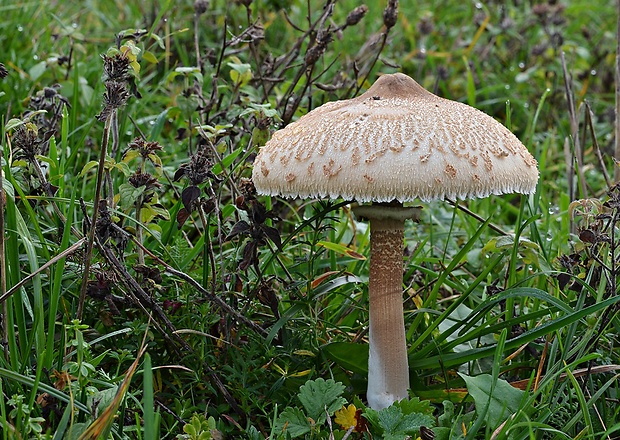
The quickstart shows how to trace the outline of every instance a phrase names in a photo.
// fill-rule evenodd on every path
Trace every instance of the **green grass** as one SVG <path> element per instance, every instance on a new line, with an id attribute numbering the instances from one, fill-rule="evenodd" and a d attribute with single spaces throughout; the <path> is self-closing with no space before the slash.
<path id="1" fill-rule="evenodd" d="M 566 3 L 488 2 L 401 2 L 398 19 L 382 46 L 384 1 L 370 0 L 363 20 L 338 32 L 315 63 L 304 68 L 304 57 L 323 13 L 323 2 L 253 1 L 249 10 L 240 2 L 211 0 L 203 14 L 196 16 L 193 2 L 7 2 L 0 4 L 0 60 L 10 72 L 0 83 L 3 208 L 2 331 L 3 352 L 0 356 L 0 438 L 75 438 L 100 428 L 114 438 L 278 438 L 286 417 L 297 414 L 301 425 L 316 405 L 345 401 L 365 411 L 374 439 L 392 433 L 365 405 L 368 259 L 368 225 L 354 221 L 346 203 L 258 198 L 275 215 L 256 224 L 278 229 L 280 248 L 273 231 L 260 239 L 229 233 L 252 209 L 247 184 L 254 154 L 276 128 L 326 101 L 351 97 L 367 88 L 379 74 L 402 71 L 439 95 L 473 105 L 510 127 L 539 161 L 540 185 L 532 196 L 512 195 L 460 202 L 469 212 L 445 202 L 424 203 L 421 222 L 406 224 L 405 312 L 413 394 L 423 401 L 390 410 L 403 422 L 432 413 L 436 438 L 490 438 L 494 431 L 498 438 L 614 438 L 618 431 L 618 259 L 620 194 L 606 182 L 605 172 L 613 177 L 615 28 L 617 12 L 612 2 L 574 0 Z M 108 134 L 100 120 L 106 89 L 101 54 L 114 55 L 117 34 L 125 50 L 140 49 L 127 81 L 131 96 L 111 120 Z M 369 438 L 370 433 L 345 432 L 333 412 L 300 438 Z M 16 131 L 20 123 L 35 123 L 46 148 L 29 153 L 17 148 Z M 108 206 L 98 205 L 98 218 L 115 225 L 95 232 L 92 257 L 85 266 L 86 247 L 73 245 L 88 241 L 97 190 Z M 359 2 L 341 0 L 325 23 L 340 27 Z M 127 152 L 136 137 L 163 146 L 142 155 Z M 308 395 L 308 380 L 334 394 L 333 399 Z M 326 385 L 316 379 L 333 379 L 347 386 Z M 569 87 L 575 108 L 568 104 L 566 83 Z M 107 160 L 98 181 L 99 159 Z M 153 180 L 134 184 L 147 173 Z M 502 403 L 512 411 L 501 416 Z M 571 111 L 579 125 L 571 127 Z"/>

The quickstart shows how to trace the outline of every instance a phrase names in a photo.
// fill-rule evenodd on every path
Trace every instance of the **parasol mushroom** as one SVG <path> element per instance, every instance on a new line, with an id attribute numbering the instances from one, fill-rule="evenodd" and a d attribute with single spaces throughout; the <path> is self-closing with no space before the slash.
<path id="1" fill-rule="evenodd" d="M 407 75 L 398 73 L 380 77 L 368 91 L 356 98 L 326 103 L 275 133 L 270 141 L 261 149 L 254 162 L 253 179 L 258 193 L 285 197 L 342 199 L 365 203 L 354 209 L 355 215 L 370 220 L 369 329 L 369 369 L 367 399 L 371 408 L 380 409 L 408 397 L 409 376 L 402 294 L 404 219 L 418 217 L 418 208 L 403 207 L 403 201 L 483 197 L 493 194 L 519 193 L 528 194 L 534 192 L 538 179 L 537 162 L 515 135 L 491 117 L 467 105 L 441 98 L 427 91 Z"/>

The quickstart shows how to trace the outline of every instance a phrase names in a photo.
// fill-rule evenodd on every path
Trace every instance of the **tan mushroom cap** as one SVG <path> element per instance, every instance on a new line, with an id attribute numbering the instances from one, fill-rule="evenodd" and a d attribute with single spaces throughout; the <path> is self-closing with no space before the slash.
<path id="1" fill-rule="evenodd" d="M 424 89 L 410 77 L 399 73 L 381 76 L 369 90 L 357 98 L 326 103 L 275 133 L 272 138 L 260 151 L 254 163 L 253 180 L 259 193 L 287 197 L 344 199 L 365 202 L 411 201 L 417 198 L 426 201 L 433 199 L 485 197 L 491 194 L 520 193 L 528 194 L 534 192 L 538 179 L 537 162 L 515 135 L 491 117 L 467 105 L 438 97 Z"/>

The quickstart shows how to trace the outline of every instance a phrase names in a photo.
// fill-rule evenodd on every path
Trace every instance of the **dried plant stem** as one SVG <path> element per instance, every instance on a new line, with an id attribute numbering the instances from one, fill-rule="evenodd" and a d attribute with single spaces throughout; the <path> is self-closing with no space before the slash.
<path id="1" fill-rule="evenodd" d="M 615 72 L 615 110 L 616 108 L 615 117 L 615 158 L 617 162 L 620 162 L 620 0 L 617 0 L 617 35 L 616 40 L 617 44 L 616 49 Z M 614 179 L 617 183 L 620 179 L 620 166 L 616 165 L 614 173 Z"/>
<path id="2" fill-rule="evenodd" d="M 601 150 L 599 145 L 594 127 L 592 116 L 594 115 L 588 102 L 585 102 L 585 117 L 586 115 L 585 122 L 586 126 L 590 129 L 590 132 L 595 153 L 597 157 L 599 163 L 600 169 L 604 176 L 608 189 L 613 185 L 605 164 Z"/>
<path id="3" fill-rule="evenodd" d="M 53 257 L 35 271 L 29 274 L 8 290 L 6 290 L 6 285 L 3 286 L 2 293 L 0 296 L 0 303 L 6 304 L 5 301 L 8 298 L 32 279 L 36 276 L 44 271 L 61 259 L 66 257 L 81 248 L 87 238 L 82 238 L 63 251 Z M 1 225 L 0 228 L 4 228 Z"/>
<path id="4" fill-rule="evenodd" d="M 152 253 L 147 249 L 143 247 L 143 250 L 160 265 L 164 266 L 165 271 L 186 281 L 204 295 L 208 300 L 212 302 L 225 313 L 247 326 L 261 336 L 267 336 L 268 332 L 259 326 L 253 321 L 248 318 L 231 307 L 217 295 L 207 290 L 189 275 L 174 268 L 164 261 Z M 137 246 L 143 246 L 138 243 L 132 238 Z"/>
<path id="5" fill-rule="evenodd" d="M 135 228 L 136 236 L 136 240 L 141 243 L 145 242 L 144 241 L 143 227 L 141 221 L 141 214 L 143 197 L 141 194 L 136 201 L 135 212 L 136 227 Z M 145 258 L 144 253 L 141 247 L 137 248 L 138 263 L 144 266 L 145 262 Z"/>
<path id="6" fill-rule="evenodd" d="M 446 198 L 446 201 L 451 205 L 457 208 L 465 213 L 470 216 L 474 218 L 481 223 L 484 223 L 486 220 L 463 205 L 453 200 Z M 488 227 L 497 233 L 503 236 L 507 236 L 509 234 L 497 226 L 492 223 L 488 223 Z"/>
<path id="7" fill-rule="evenodd" d="M 112 123 L 117 110 L 113 109 L 105 120 L 99 160 L 98 166 L 92 219 L 90 223 L 86 250 L 84 258 L 84 269 L 77 310 L 77 319 L 81 320 L 82 316 L 90 270 L 93 246 L 95 239 L 96 224 L 99 212 L 99 203 L 101 199 L 101 192 L 104 175 L 105 161 L 107 154 L 107 147 L 109 140 Z"/>
<path id="8" fill-rule="evenodd" d="M 569 118 L 571 129 L 571 136 L 574 149 L 573 158 L 572 160 L 577 162 L 577 171 L 580 192 L 579 197 L 583 199 L 587 197 L 585 178 L 583 174 L 583 154 L 579 137 L 579 124 L 572 89 L 571 80 L 569 76 L 563 51 L 561 51 L 560 56 L 564 79 L 565 90 L 567 101 Z M 570 201 L 574 201 L 574 196 Z"/>
<path id="9" fill-rule="evenodd" d="M 202 62 L 200 52 L 199 38 L 199 34 L 200 26 L 199 27 L 200 19 L 200 15 L 197 13 L 195 13 L 193 18 L 194 32 L 194 45 L 196 61 L 196 65 L 202 73 Z"/>

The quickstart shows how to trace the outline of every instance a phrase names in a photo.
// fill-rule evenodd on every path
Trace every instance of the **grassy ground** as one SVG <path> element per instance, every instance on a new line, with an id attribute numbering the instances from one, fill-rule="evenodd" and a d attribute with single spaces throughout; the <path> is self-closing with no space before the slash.
<path id="1" fill-rule="evenodd" d="M 0 82 L 0 125 L 2 154 L 1 311 L 3 354 L 0 358 L 0 438 L 287 438 L 430 438 L 423 425 L 440 438 L 615 438 L 620 430 L 618 367 L 618 231 L 620 191 L 614 184 L 614 73 L 617 13 L 610 1 L 402 2 L 394 27 L 385 26 L 386 1 L 369 0 L 365 15 L 356 1 L 179 1 L 173 2 L 65 1 L 9 2 L 0 3 L 0 60 L 9 72 Z M 249 181 L 253 156 L 274 130 L 328 100 L 352 97 L 366 89 L 380 73 L 405 72 L 436 94 L 476 106 L 511 128 L 539 161 L 541 179 L 536 193 L 460 202 L 462 210 L 446 202 L 425 203 L 420 224 L 407 224 L 404 293 L 413 397 L 411 402 L 378 412 L 365 407 L 368 246 L 367 226 L 354 221 L 345 203 L 254 198 Z"/>

